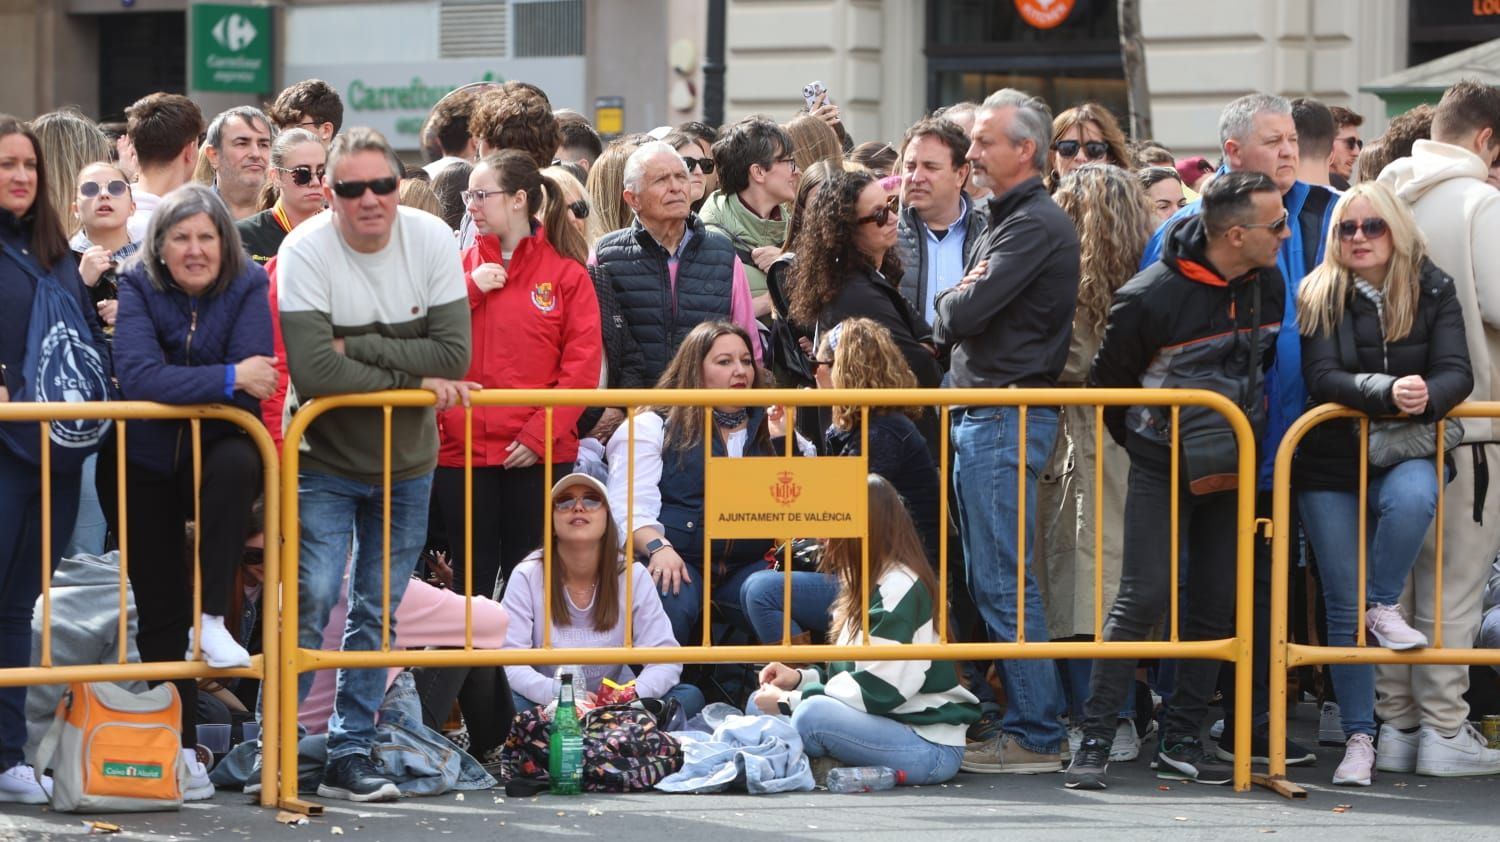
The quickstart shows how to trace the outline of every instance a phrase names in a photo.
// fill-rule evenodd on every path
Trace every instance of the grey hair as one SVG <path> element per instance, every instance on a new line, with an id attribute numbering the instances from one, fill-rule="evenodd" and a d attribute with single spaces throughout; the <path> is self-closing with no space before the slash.
<path id="1" fill-rule="evenodd" d="M 623 188 L 632 192 L 639 192 L 640 184 L 647 160 L 662 155 L 668 155 L 681 162 L 681 157 L 675 148 L 664 141 L 656 140 L 642 145 L 635 150 L 629 157 L 626 162 L 623 175 Z"/>
<path id="2" fill-rule="evenodd" d="M 222 112 L 216 116 L 208 126 L 205 137 L 205 142 L 216 150 L 222 152 L 223 134 L 226 123 L 231 118 L 238 118 L 248 124 L 253 125 L 258 122 L 266 127 L 272 139 L 276 138 L 277 132 L 275 125 L 261 109 L 251 106 L 238 106 Z"/>
<path id="3" fill-rule="evenodd" d="M 1049 107 L 1043 99 L 1015 89 L 1006 88 L 994 92 L 984 99 L 979 111 L 988 111 L 1009 108 L 1016 109 L 1014 118 L 1011 122 L 1008 134 L 1009 140 L 1015 145 L 1028 140 L 1034 141 L 1033 166 L 1038 173 L 1046 170 L 1052 132 L 1053 118 Z"/>
<path id="4" fill-rule="evenodd" d="M 292 148 L 307 143 L 321 143 L 321 138 L 304 128 L 291 128 L 278 134 L 272 144 L 270 155 L 270 160 L 273 167 L 280 168 L 284 164 L 285 158 Z"/>
<path id="5" fill-rule="evenodd" d="M 1272 95 L 1256 93 L 1237 98 L 1224 107 L 1219 120 L 1219 133 L 1221 149 L 1230 138 L 1243 143 L 1254 129 L 1254 117 L 1260 113 L 1267 113 L 1291 116 L 1292 108 L 1290 101 L 1283 97 Z"/>
<path id="6" fill-rule="evenodd" d="M 162 259 L 164 241 L 171 230 L 183 221 L 199 214 L 208 215 L 220 238 L 220 262 L 218 276 L 206 291 L 205 295 L 217 295 L 244 272 L 247 260 L 234 218 L 221 198 L 213 189 L 201 184 L 190 182 L 164 196 L 152 216 L 139 254 L 141 263 L 154 288 L 165 291 L 175 284 Z"/>
<path id="7" fill-rule="evenodd" d="M 329 178 L 335 178 L 339 161 L 346 156 L 365 151 L 374 151 L 383 154 L 390 166 L 392 175 L 398 179 L 402 176 L 404 169 L 399 158 L 384 136 L 376 130 L 365 127 L 353 127 L 336 136 L 328 151 L 326 163 L 326 171 Z"/>

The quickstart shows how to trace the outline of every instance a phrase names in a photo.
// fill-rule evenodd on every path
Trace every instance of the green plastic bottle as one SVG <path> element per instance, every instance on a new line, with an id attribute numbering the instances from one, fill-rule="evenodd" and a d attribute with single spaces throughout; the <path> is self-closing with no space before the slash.
<path id="1" fill-rule="evenodd" d="M 574 673 L 569 672 L 562 675 L 552 732 L 549 741 L 549 771 L 552 794 L 575 795 L 580 794 L 582 786 L 583 741 L 575 707 L 573 681 Z"/>

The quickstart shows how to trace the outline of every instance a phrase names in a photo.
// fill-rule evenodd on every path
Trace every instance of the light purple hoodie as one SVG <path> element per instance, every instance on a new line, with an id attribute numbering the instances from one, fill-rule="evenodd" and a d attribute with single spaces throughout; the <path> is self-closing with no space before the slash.
<path id="1" fill-rule="evenodd" d="M 516 566 L 501 602 L 509 617 L 504 648 L 541 649 L 544 575 L 540 549 Z M 667 616 L 644 566 L 632 563 L 633 586 L 633 643 L 640 647 L 678 647 Z M 583 692 L 597 692 L 604 677 L 622 685 L 634 677 L 639 698 L 659 698 L 680 681 L 682 664 L 647 664 L 638 677 L 627 665 L 583 665 Z M 590 614 L 593 603 L 579 609 L 567 596 L 571 625 L 561 626 L 553 619 L 550 645 L 559 650 L 574 648 L 622 648 L 624 643 L 624 614 L 609 631 L 594 631 Z M 512 691 L 542 706 L 556 699 L 560 684 L 552 667 L 506 666 L 504 671 Z M 625 596 L 625 573 L 620 571 L 619 596 L 623 607 Z M 559 654 L 559 662 L 567 662 L 566 655 Z"/>

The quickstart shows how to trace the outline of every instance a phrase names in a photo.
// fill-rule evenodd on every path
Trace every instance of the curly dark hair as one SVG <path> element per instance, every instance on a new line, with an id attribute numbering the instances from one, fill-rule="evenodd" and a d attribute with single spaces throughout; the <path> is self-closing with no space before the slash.
<path id="1" fill-rule="evenodd" d="M 459 156 L 463 153 L 470 140 L 470 123 L 476 99 L 475 93 L 461 88 L 446 95 L 433 107 L 428 123 L 430 131 L 445 155 Z"/>
<path id="2" fill-rule="evenodd" d="M 486 153 L 517 148 L 530 154 L 539 169 L 550 165 L 562 141 L 562 134 L 547 98 L 530 87 L 515 83 L 480 93 L 469 118 L 469 132 L 485 143 Z"/>
<path id="3" fill-rule="evenodd" d="M 855 245 L 859 226 L 857 204 L 860 195 L 868 185 L 876 182 L 876 177 L 868 171 L 848 172 L 832 172 L 811 199 L 792 250 L 799 256 L 789 271 L 790 316 L 793 322 L 805 325 L 816 325 L 822 312 L 837 298 L 854 270 L 871 266 L 871 261 Z M 896 248 L 886 252 L 881 266 L 877 267 L 893 284 L 900 276 L 901 268 Z"/>
<path id="4" fill-rule="evenodd" d="M 339 93 L 321 79 L 307 79 L 283 89 L 265 111 L 280 131 L 295 127 L 304 120 L 311 120 L 319 124 L 332 123 L 335 134 L 342 127 L 344 108 Z"/>

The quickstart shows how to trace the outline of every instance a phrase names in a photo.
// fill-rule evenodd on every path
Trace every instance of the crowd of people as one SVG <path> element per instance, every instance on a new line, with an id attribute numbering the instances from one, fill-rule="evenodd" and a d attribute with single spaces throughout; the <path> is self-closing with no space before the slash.
<path id="1" fill-rule="evenodd" d="M 140 659 L 248 667 L 261 628 L 296 622 L 301 647 L 379 650 L 387 592 L 395 645 L 463 646 L 466 611 L 478 646 L 620 647 L 681 646 L 707 639 L 853 643 L 868 608 L 871 642 L 934 643 L 945 591 L 954 640 L 1093 640 L 1099 610 L 1104 641 L 1159 639 L 1174 588 L 1181 591 L 1180 639 L 1221 639 L 1234 630 L 1237 442 L 1225 418 L 1200 407 L 1109 406 L 1099 448 L 1093 408 L 972 404 L 968 388 L 1191 388 L 1217 391 L 1242 409 L 1256 433 L 1258 506 L 1269 517 L 1272 460 L 1289 426 L 1309 407 L 1332 400 L 1371 415 L 1368 448 L 1351 420 L 1319 426 L 1295 454 L 1296 602 L 1302 640 L 1413 649 L 1440 635 L 1446 648 L 1473 647 L 1495 583 L 1500 517 L 1485 518 L 1488 464 L 1500 458 L 1490 420 L 1439 421 L 1463 400 L 1496 398 L 1500 360 L 1500 238 L 1500 89 L 1463 81 L 1364 144 L 1358 113 L 1259 93 L 1224 105 L 1216 161 L 1127 136 L 1107 107 L 1087 102 L 1062 110 L 1011 88 L 923 116 L 896 142 L 854 143 L 833 104 L 818 100 L 784 124 L 756 115 L 718 128 L 693 121 L 605 142 L 586 120 L 522 81 L 462 87 L 434 106 L 422 135 L 426 165 L 410 166 L 376 130 L 345 126 L 338 92 L 313 79 L 208 119 L 188 97 L 153 92 L 103 126 L 67 109 L 24 121 L 0 114 L 0 401 L 127 400 L 242 406 L 278 443 L 298 407 L 317 397 L 407 388 L 432 391 L 436 408 L 342 409 L 319 416 L 299 443 L 299 617 L 277 618 L 272 594 L 258 611 L 262 457 L 244 431 L 224 422 L 143 421 L 119 427 L 55 422 L 46 502 L 35 425 L 0 423 L 0 667 L 30 664 L 46 505 L 55 558 L 107 559 L 125 545 Z M 1214 661 L 837 662 L 824 672 L 769 663 L 745 680 L 693 665 L 587 667 L 577 676 L 584 699 L 621 684 L 695 715 L 710 699 L 789 718 L 821 765 L 894 765 L 915 785 L 967 773 L 1063 773 L 1067 788 L 1104 788 L 1110 765 L 1149 755 L 1162 778 L 1229 783 L 1235 735 L 1233 670 Z M 1333 783 L 1368 786 L 1377 770 L 1441 776 L 1500 774 L 1500 756 L 1470 724 L 1468 667 L 1336 665 L 1300 684 L 1322 706 L 1319 739 L 1345 746 Z M 856 541 L 799 536 L 789 603 L 767 541 L 704 541 L 706 459 L 868 456 L 869 569 Z M 400 790 L 370 752 L 390 672 L 349 668 L 300 683 L 302 726 L 329 735 L 319 794 L 358 801 L 390 800 Z M 555 699 L 562 679 L 550 668 L 420 670 L 425 719 L 436 729 L 462 721 L 473 756 L 494 763 L 515 711 Z M 768 386 L 942 389 L 951 436 L 932 407 L 770 407 L 750 390 Z M 0 801 L 45 802 L 51 781 L 26 761 L 26 688 L 0 688 Z M 1253 760 L 1267 758 L 1269 547 L 1256 544 Z M 190 800 L 213 795 L 196 729 L 211 691 L 178 679 Z M 471 406 L 479 389 L 600 389 L 598 407 Z M 622 407 L 608 389 L 747 389 L 734 405 Z M 1288 741 L 1288 764 L 1312 763 L 1314 752 Z M 1441 480 L 1448 516 L 1433 525 Z"/>

